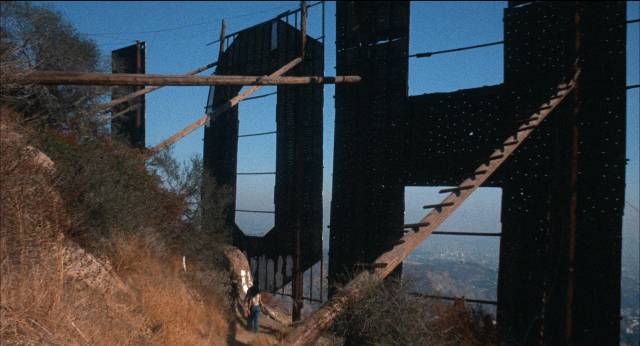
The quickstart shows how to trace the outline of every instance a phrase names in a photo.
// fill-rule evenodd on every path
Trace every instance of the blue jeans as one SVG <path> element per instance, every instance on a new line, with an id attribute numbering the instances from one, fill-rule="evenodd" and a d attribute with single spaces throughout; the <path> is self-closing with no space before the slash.
<path id="1" fill-rule="evenodd" d="M 249 326 L 252 331 L 256 333 L 259 331 L 259 321 L 260 309 L 259 305 L 255 305 L 251 307 L 250 312 L 249 322 Z"/>

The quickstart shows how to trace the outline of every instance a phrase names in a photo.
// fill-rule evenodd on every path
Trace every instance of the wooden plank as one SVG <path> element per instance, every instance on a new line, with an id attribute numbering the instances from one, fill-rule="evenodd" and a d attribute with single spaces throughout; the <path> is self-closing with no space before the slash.
<path id="1" fill-rule="evenodd" d="M 153 87 L 146 88 L 121 97 L 113 100 L 109 102 L 102 105 L 97 106 L 95 112 L 102 112 L 122 103 L 126 102 L 141 96 L 152 92 L 163 87 L 161 86 L 151 86 Z M 211 63 L 191 71 L 187 72 L 186 76 L 191 76 L 207 70 L 217 65 L 217 62 Z"/>
<path id="2" fill-rule="evenodd" d="M 283 345 L 304 345 L 313 344 L 323 332 L 327 330 L 335 320 L 349 305 L 362 297 L 370 285 L 379 283 L 393 271 L 407 257 L 479 187 L 494 173 L 497 169 L 522 143 L 532 132 L 564 99 L 573 88 L 579 75 L 579 70 L 571 81 L 569 89 L 557 91 L 561 97 L 546 102 L 537 113 L 539 118 L 532 123 L 536 126 L 521 132 L 509 137 L 504 142 L 518 141 L 518 143 L 495 150 L 490 156 L 494 156 L 503 153 L 502 158 L 482 164 L 475 172 L 486 171 L 481 174 L 475 174 L 461 183 L 459 186 L 474 185 L 472 189 L 460 191 L 458 196 L 454 193 L 449 194 L 440 204 L 453 203 L 450 207 L 443 208 L 441 211 L 433 210 L 418 222 L 425 225 L 419 227 L 417 232 L 404 235 L 397 245 L 377 258 L 374 263 L 387 263 L 385 267 L 360 273 L 322 307 L 297 326 L 283 341 Z"/>
<path id="3" fill-rule="evenodd" d="M 141 106 L 142 105 L 138 103 L 130 106 L 112 115 L 111 116 L 111 120 L 115 119 L 131 111 L 138 110 Z"/>
<path id="4" fill-rule="evenodd" d="M 120 73 L 116 74 L 87 72 L 42 71 L 38 71 L 24 75 L 2 75 L 2 83 L 61 85 L 92 85 L 115 86 L 119 85 L 138 86 L 142 85 L 149 86 L 200 86 L 223 85 L 252 85 L 256 86 L 273 85 L 293 85 L 322 84 L 355 83 L 362 79 L 358 76 L 297 76 L 285 77 L 272 75 L 268 76 L 250 76 L 228 75 L 200 76 L 173 75 L 140 74 Z"/>
<path id="5" fill-rule="evenodd" d="M 153 153 L 157 152 L 171 145 L 208 122 L 211 117 L 215 120 L 216 116 L 223 113 L 236 106 L 240 102 L 261 88 L 261 85 L 256 85 L 234 97 L 226 103 L 218 107 L 211 112 L 211 114 L 206 114 L 202 117 L 179 132 L 149 150 Z M 302 58 L 296 58 L 268 76 L 271 78 L 281 76 L 299 64 L 302 60 Z"/>
<path id="6" fill-rule="evenodd" d="M 307 8 L 306 1 L 301 1 L 301 50 L 300 55 L 304 60 L 305 52 L 306 41 L 307 31 Z"/>
<path id="7" fill-rule="evenodd" d="M 223 19 L 221 23 L 220 40 L 218 54 L 218 60 L 220 61 L 224 52 L 225 40 L 226 24 L 226 20 Z"/>

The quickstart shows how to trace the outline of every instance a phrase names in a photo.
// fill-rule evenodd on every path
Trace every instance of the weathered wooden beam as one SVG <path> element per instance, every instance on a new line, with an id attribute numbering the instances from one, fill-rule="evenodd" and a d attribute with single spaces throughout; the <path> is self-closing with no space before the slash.
<path id="1" fill-rule="evenodd" d="M 305 54 L 306 39 L 307 33 L 307 8 L 306 1 L 302 0 L 304 1 L 301 1 L 301 51 L 300 55 L 304 60 Z"/>
<path id="2" fill-rule="evenodd" d="M 141 105 L 140 103 L 129 106 L 125 109 L 115 113 L 111 115 L 111 120 L 115 119 L 131 111 L 133 111 L 138 109 L 142 106 Z"/>
<path id="3" fill-rule="evenodd" d="M 99 112 L 107 110 L 115 106 L 120 104 L 131 100 L 146 94 L 150 93 L 163 87 L 164 86 L 152 86 L 132 93 L 113 100 L 107 103 L 100 105 L 96 107 L 96 112 Z M 192 76 L 216 66 L 218 62 L 214 62 L 191 71 L 187 72 L 186 76 Z"/>
<path id="4" fill-rule="evenodd" d="M 561 97 L 551 100 L 544 104 L 539 113 L 539 119 L 534 121 L 535 127 L 519 132 L 514 136 L 507 138 L 505 142 L 515 139 L 519 142 L 502 149 L 496 149 L 491 156 L 503 153 L 503 157 L 481 165 L 475 172 L 483 170 L 486 172 L 475 176 L 475 180 L 468 178 L 458 186 L 474 185 L 471 189 L 460 191 L 458 195 L 454 193 L 449 194 L 440 204 L 447 204 L 452 203 L 452 205 L 439 211 L 434 209 L 418 222 L 425 225 L 420 226 L 416 232 L 405 234 L 397 245 L 377 258 L 373 263 L 387 263 L 385 267 L 361 272 L 333 297 L 319 309 L 301 323 L 284 338 L 282 345 L 305 345 L 314 344 L 321 334 L 328 329 L 335 320 L 349 305 L 362 297 L 370 285 L 379 283 L 390 274 L 441 224 L 480 186 L 494 173 L 497 169 L 522 143 L 532 132 L 564 99 L 573 88 L 579 75 L 579 70 L 572 81 L 570 89 L 558 91 Z"/>
<path id="5" fill-rule="evenodd" d="M 121 73 L 117 74 L 86 72 L 41 71 L 37 71 L 26 75 L 2 75 L 2 83 L 61 85 L 96 85 L 115 86 L 119 85 L 138 86 L 200 86 L 223 85 L 290 85 L 356 83 L 362 79 L 358 76 L 293 76 L 289 77 L 275 76 L 250 76 L 228 75 L 200 76 L 172 75 L 134 74 Z"/>
<path id="6" fill-rule="evenodd" d="M 223 113 L 236 106 L 240 102 L 261 88 L 261 85 L 256 85 L 233 98 L 222 105 L 214 109 L 210 114 L 206 114 L 195 122 L 191 124 L 161 143 L 150 149 L 151 153 L 157 152 L 171 145 L 208 122 L 211 117 L 215 120 L 216 116 Z M 302 62 L 302 58 L 298 57 L 271 74 L 266 78 L 276 78 L 284 74 Z"/>
<path id="7" fill-rule="evenodd" d="M 292 321 L 295 322 L 299 321 L 302 317 L 302 311 L 304 303 L 303 300 L 304 293 L 303 272 L 301 269 L 301 229 L 299 220 L 295 224 L 293 238 L 293 272 L 291 285 L 292 299 Z M 306 24 L 307 8 L 305 0 L 300 2 L 301 20 L 301 31 L 300 52 L 300 56 L 303 60 L 305 57 L 306 33 Z"/>
<path id="8" fill-rule="evenodd" d="M 225 42 L 226 24 L 226 20 L 223 19 L 221 23 L 220 40 L 219 48 L 218 53 L 218 60 L 220 60 L 221 59 L 224 52 L 225 47 Z"/>

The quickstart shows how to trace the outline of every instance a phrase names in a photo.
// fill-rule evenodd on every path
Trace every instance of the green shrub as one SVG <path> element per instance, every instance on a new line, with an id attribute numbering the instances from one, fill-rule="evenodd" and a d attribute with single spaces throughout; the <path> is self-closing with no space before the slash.
<path id="1" fill-rule="evenodd" d="M 137 232 L 149 228 L 161 233 L 179 232 L 185 229 L 180 220 L 180 216 L 183 210 L 183 202 L 180 197 L 162 188 L 162 182 L 159 176 L 148 172 L 142 155 L 137 151 L 129 148 L 124 145 L 106 138 L 88 138 L 81 142 L 71 134 L 63 135 L 56 131 L 46 131 L 39 136 L 39 148 L 56 163 L 56 182 L 64 198 L 66 207 L 75 217 L 73 231 L 75 236 L 105 237 L 115 230 L 123 232 Z"/>

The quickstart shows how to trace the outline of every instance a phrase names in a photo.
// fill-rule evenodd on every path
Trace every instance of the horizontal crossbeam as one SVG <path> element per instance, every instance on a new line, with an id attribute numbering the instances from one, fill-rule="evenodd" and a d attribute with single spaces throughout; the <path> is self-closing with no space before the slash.
<path id="1" fill-rule="evenodd" d="M 291 76 L 287 77 L 277 76 L 251 76 L 229 75 L 198 76 L 176 75 L 134 74 L 123 73 L 113 74 L 107 73 L 85 72 L 45 71 L 38 71 L 22 75 L 11 74 L 2 76 L 2 83 L 31 84 L 58 85 L 91 85 L 116 86 L 189 86 L 236 85 L 297 85 L 320 84 L 357 83 L 362 79 L 358 76 Z"/>
<path id="2" fill-rule="evenodd" d="M 465 302 L 478 304 L 497 305 L 497 301 L 490 300 L 476 299 L 470 299 L 463 297 L 454 297 L 434 295 L 419 293 L 411 293 L 411 295 L 418 297 L 432 299 L 446 300 L 453 301 L 460 300 Z"/>
<path id="3" fill-rule="evenodd" d="M 250 96 L 261 88 L 261 86 L 256 85 L 238 95 L 237 95 L 225 103 L 217 107 L 213 111 L 209 112 L 193 123 L 189 125 L 180 131 L 154 147 L 150 150 L 151 154 L 155 153 L 171 145 L 179 140 L 207 123 L 210 119 L 214 119 L 221 114 L 237 106 L 242 101 Z M 277 77 L 283 75 L 302 62 L 302 58 L 299 57 L 294 59 L 271 74 L 270 77 Z"/>
<path id="4" fill-rule="evenodd" d="M 95 111 L 97 112 L 106 110 L 111 108 L 117 105 L 131 100 L 159 89 L 163 86 L 154 86 L 137 91 L 113 100 L 107 103 L 97 106 Z M 213 67 L 217 66 L 217 62 L 214 62 L 201 67 L 187 73 L 188 76 L 195 75 L 199 73 L 207 70 Z"/>

